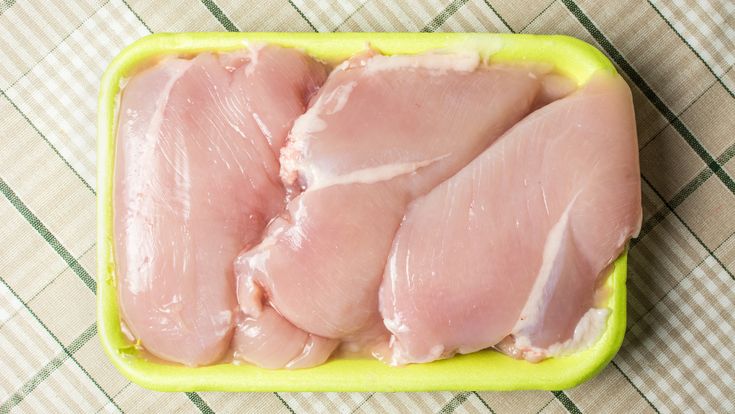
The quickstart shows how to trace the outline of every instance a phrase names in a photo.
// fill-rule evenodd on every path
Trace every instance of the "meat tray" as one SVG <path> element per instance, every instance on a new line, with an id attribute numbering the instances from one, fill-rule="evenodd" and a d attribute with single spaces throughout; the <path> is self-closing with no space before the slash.
<path id="1" fill-rule="evenodd" d="M 139 40 L 122 51 L 110 64 L 102 78 L 99 97 L 98 128 L 97 218 L 98 274 L 97 308 L 98 330 L 104 350 L 118 370 L 130 380 L 144 387 L 160 391 L 357 391 L 514 390 L 536 389 L 555 390 L 573 387 L 597 374 L 612 359 L 622 343 L 626 321 L 626 251 L 616 260 L 605 285 L 612 291 L 608 305 L 611 311 L 604 335 L 589 349 L 567 356 L 551 358 L 536 364 L 514 359 L 491 349 L 425 364 L 391 367 L 372 359 L 335 359 L 314 368 L 291 370 L 269 370 L 250 365 L 221 364 L 194 368 L 152 361 L 144 356 L 126 337 L 121 329 L 116 290 L 113 248 L 113 182 L 116 111 L 121 83 L 146 62 L 164 55 L 188 55 L 204 51 L 228 51 L 241 49 L 253 42 L 263 42 L 298 48 L 323 61 L 334 62 L 345 59 L 371 45 L 386 54 L 411 54 L 440 49 L 475 49 L 492 62 L 535 62 L 553 65 L 556 71 L 583 86 L 596 70 L 616 71 L 603 54 L 589 44 L 570 37 L 553 35 L 521 35 L 478 33 L 339 33 L 329 34 L 307 33 L 183 33 L 151 35 Z"/>

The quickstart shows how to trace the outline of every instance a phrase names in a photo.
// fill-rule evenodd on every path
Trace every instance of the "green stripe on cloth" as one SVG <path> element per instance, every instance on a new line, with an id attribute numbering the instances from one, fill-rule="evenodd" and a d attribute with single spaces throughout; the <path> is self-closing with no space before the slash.
<path id="1" fill-rule="evenodd" d="M 278 392 L 275 392 L 273 393 L 288 410 L 291 414 L 295 414 L 295 413 L 291 406 L 280 396 Z"/>
<path id="2" fill-rule="evenodd" d="M 70 268 L 67 266 L 62 270 L 57 273 L 54 277 L 50 279 L 34 294 L 28 299 L 28 303 L 32 302 L 35 298 L 39 296 L 45 289 L 53 283 L 65 272 Z M 4 315 L 7 321 L 0 323 L 0 329 L 16 314 L 23 310 L 20 308 L 13 313 Z M 76 259 L 78 261 L 87 253 L 97 245 L 93 243 L 89 248 L 85 249 Z"/>
<path id="3" fill-rule="evenodd" d="M 71 254 L 48 229 L 32 211 L 26 206 L 9 186 L 0 177 L 0 190 L 16 209 L 61 257 L 77 275 L 88 288 L 96 293 L 96 282 Z"/>
<path id="4" fill-rule="evenodd" d="M 148 25 L 132 7 L 128 4 L 126 0 L 123 0 L 123 2 L 127 8 L 136 18 L 148 31 L 149 33 L 153 33 L 153 31 Z"/>
<path id="5" fill-rule="evenodd" d="M 4 91 L 0 90 L 0 94 L 18 111 L 25 120 L 33 129 L 49 146 L 54 152 L 65 164 L 84 185 L 89 191 L 96 195 L 95 191 L 81 176 L 69 163 L 60 153 L 58 150 L 47 138 L 36 126 L 29 118 L 17 105 Z"/>
<path id="6" fill-rule="evenodd" d="M 194 392 L 186 392 L 185 394 L 195 405 L 201 412 L 203 414 L 214 414 L 214 412 L 198 394 Z"/>
<path id="7" fill-rule="evenodd" d="M 51 279 L 46 282 L 40 289 L 28 299 L 29 304 L 37 297 L 49 286 L 56 281 L 56 279 L 69 269 L 67 266 Z M 90 251 L 96 247 L 96 243 L 94 243 L 86 249 L 75 258 L 78 262 L 85 255 Z"/>
<path id="8" fill-rule="evenodd" d="M 126 0 L 122 0 L 125 5 L 129 11 L 133 14 L 142 25 L 151 33 L 153 32 L 149 26 L 143 20 L 134 9 L 130 6 Z"/>
<path id="9" fill-rule="evenodd" d="M 684 107 L 676 116 L 679 117 L 692 107 L 696 103 L 709 91 L 716 85 L 717 85 L 717 81 L 714 81 L 706 88 L 695 98 Z M 666 123 L 654 134 L 652 136 L 645 145 L 639 149 L 639 152 L 643 151 L 650 144 L 670 126 L 670 124 Z"/>
<path id="10" fill-rule="evenodd" d="M 536 412 L 536 414 L 539 414 L 547 408 L 555 399 L 553 396 L 549 401 Z"/>
<path id="11" fill-rule="evenodd" d="M 355 15 L 364 8 L 368 1 L 365 1 L 361 3 L 359 7 L 358 7 L 351 13 L 337 26 L 332 30 L 332 32 L 336 32 L 346 23 Z"/>
<path id="12" fill-rule="evenodd" d="M 556 0 L 553 0 L 546 6 L 532 19 L 520 30 L 519 29 L 518 33 L 522 33 L 542 15 L 553 5 L 556 3 Z"/>
<path id="13" fill-rule="evenodd" d="M 692 270 L 679 280 L 672 286 L 670 288 L 667 293 L 658 298 L 658 299 L 648 307 L 652 310 L 668 296 L 668 294 L 674 291 L 686 280 L 711 257 L 716 260 L 716 258 L 712 255 L 705 255 L 692 269 Z M 640 315 L 639 317 L 628 324 L 626 329 L 626 333 L 630 332 L 633 327 L 645 318 L 648 314 L 648 312 Z M 724 239 L 718 246 L 710 250 L 716 251 L 723 245 L 727 242 L 730 237 L 735 236 L 735 231 L 730 236 Z"/>
<path id="14" fill-rule="evenodd" d="M 445 414 L 451 414 L 459 406 L 466 401 L 469 396 L 472 392 L 462 392 L 457 394 L 445 404 L 445 406 L 438 413 Z"/>
<path id="15" fill-rule="evenodd" d="M 515 32 L 503 17 L 496 10 L 491 4 L 488 0 L 484 0 L 484 2 L 488 7 L 501 21 L 511 33 L 515 33 Z"/>
<path id="16" fill-rule="evenodd" d="M 239 28 L 229 19 L 219 6 L 215 4 L 213 0 L 201 0 L 205 6 L 211 13 L 223 26 L 226 29 L 230 32 L 240 32 Z"/>
<path id="17" fill-rule="evenodd" d="M 119 406 L 79 362 L 74 358 L 73 353 L 84 345 L 80 343 L 79 347 L 73 351 L 69 348 L 65 347 L 61 341 L 58 338 L 36 314 L 30 307 L 1 276 L 0 281 L 24 307 L 43 329 L 58 345 L 63 351 L 92 382 L 101 393 L 121 412 L 122 412 Z M 38 375 L 37 373 L 34 377 Z"/>
<path id="18" fill-rule="evenodd" d="M 16 0 L 4 0 L 0 1 L 0 15 L 6 11 L 16 3 Z"/>
<path id="19" fill-rule="evenodd" d="M 479 401 L 483 404 L 491 414 L 495 414 L 495 412 L 484 399 L 480 396 L 478 392 L 474 391 L 472 393 L 477 397 Z"/>
<path id="20" fill-rule="evenodd" d="M 644 176 L 643 179 L 651 188 L 654 192 L 664 203 L 666 209 L 678 219 L 687 230 L 703 248 L 710 256 L 712 256 L 728 275 L 735 281 L 735 276 L 730 271 L 722 262 L 719 258 L 701 239 L 689 226 L 679 215 L 675 210 L 663 197 Z"/>
<path id="21" fill-rule="evenodd" d="M 433 32 L 443 24 L 455 13 L 465 4 L 469 1 L 467 0 L 454 0 L 422 29 L 421 32 Z"/>
<path id="22" fill-rule="evenodd" d="M 76 338 L 68 348 L 69 353 L 64 352 L 51 360 L 38 372 L 29 380 L 5 402 L 0 407 L 0 413 L 6 413 L 16 406 L 40 384 L 45 380 L 68 359 L 90 340 L 97 333 L 96 324 L 91 324 L 80 336 Z"/>
<path id="23" fill-rule="evenodd" d="M 657 414 L 660 414 L 660 412 L 657 408 L 645 395 L 632 381 L 628 376 L 617 364 L 614 360 L 610 362 L 623 376 L 633 387 L 636 391 L 648 404 Z"/>
<path id="24" fill-rule="evenodd" d="M 300 9 L 294 4 L 292 0 L 288 0 L 288 2 L 291 6 L 302 18 L 310 27 L 314 32 L 319 32 L 316 28 L 312 23 Z"/>
<path id="25" fill-rule="evenodd" d="M 567 410 L 569 412 L 573 414 L 581 414 L 581 412 L 574 402 L 562 391 L 553 391 L 552 393 L 562 404 Z"/>
<path id="26" fill-rule="evenodd" d="M 631 246 L 638 244 L 643 238 L 647 234 L 668 215 L 668 213 L 679 206 L 705 182 L 709 178 L 713 175 L 712 169 L 704 169 L 698 174 L 670 199 L 667 205 L 659 210 L 647 220 L 642 226 L 638 237 L 631 242 Z M 735 143 L 728 148 L 717 158 L 717 162 L 722 165 L 726 164 L 729 161 L 735 156 Z"/>
<path id="27" fill-rule="evenodd" d="M 666 105 L 641 76 L 627 61 L 608 39 L 572 0 L 561 0 L 567 8 L 611 57 L 615 62 L 639 88 L 649 100 L 679 133 L 687 143 L 734 195 L 735 193 L 735 182 L 707 151 L 693 134 L 686 126 Z"/>
<path id="28" fill-rule="evenodd" d="M 351 411 L 351 414 L 353 414 L 359 410 L 363 405 L 375 395 L 375 392 L 373 392 L 371 393 Z"/>
<path id="29" fill-rule="evenodd" d="M 449 414 L 453 412 L 466 401 L 470 397 L 474 395 L 490 413 L 494 414 L 493 410 L 481 396 L 475 391 L 469 392 L 461 392 L 457 394 L 451 399 L 440 409 L 439 413 L 445 414 Z"/>
<path id="30" fill-rule="evenodd" d="M 649 5 L 653 8 L 656 12 L 676 34 L 699 59 L 716 79 L 719 84 L 725 89 L 732 98 L 735 98 L 735 94 L 725 85 L 720 76 L 715 73 L 711 66 L 707 63 L 696 49 L 684 38 L 682 34 L 677 31 L 671 23 L 650 0 L 647 0 Z"/>

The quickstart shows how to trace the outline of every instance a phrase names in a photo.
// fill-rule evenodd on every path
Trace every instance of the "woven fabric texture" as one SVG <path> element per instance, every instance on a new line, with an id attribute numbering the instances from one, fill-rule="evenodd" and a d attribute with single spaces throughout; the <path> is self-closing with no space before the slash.
<path id="1" fill-rule="evenodd" d="M 0 336 L 0 412 L 293 412 L 427 412 L 560 413 L 596 412 L 735 412 L 735 396 L 735 113 L 735 4 L 730 0 L 653 0 L 643 1 L 541 0 L 519 1 L 504 0 L 402 1 L 376 0 L 320 1 L 296 0 L 140 0 L 79 1 L 0 0 Z M 95 322 L 95 136 L 96 100 L 100 77 L 108 63 L 125 46 L 148 33 L 182 31 L 461 31 L 568 34 L 592 43 L 609 56 L 634 92 L 639 138 L 644 210 L 643 230 L 630 249 L 628 334 L 619 354 L 598 377 L 576 388 L 555 392 L 318 393 L 156 393 L 127 382 L 109 363 L 99 344 Z"/>

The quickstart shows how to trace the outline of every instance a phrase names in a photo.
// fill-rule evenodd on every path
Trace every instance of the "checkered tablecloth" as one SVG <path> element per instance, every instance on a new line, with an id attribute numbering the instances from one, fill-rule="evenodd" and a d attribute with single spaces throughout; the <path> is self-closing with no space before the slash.
<path id="1" fill-rule="evenodd" d="M 735 94 L 735 3 L 731 0 L 657 0 L 643 1 L 503 0 L 403 1 L 377 0 L 325 1 L 289 0 L 166 0 L 151 2 L 140 0 L 78 1 L 0 0 L 0 283 L 0 412 L 294 412 L 492 412 L 497 413 L 576 412 L 735 412 Z M 244 31 L 462 31 L 569 34 L 595 45 L 608 55 L 631 86 L 637 111 L 644 208 L 643 231 L 630 250 L 628 333 L 619 355 L 598 377 L 574 389 L 556 392 L 312 393 L 156 393 L 127 382 L 108 362 L 95 335 L 95 133 L 96 99 L 100 77 L 107 64 L 124 46 L 153 31 Z"/>

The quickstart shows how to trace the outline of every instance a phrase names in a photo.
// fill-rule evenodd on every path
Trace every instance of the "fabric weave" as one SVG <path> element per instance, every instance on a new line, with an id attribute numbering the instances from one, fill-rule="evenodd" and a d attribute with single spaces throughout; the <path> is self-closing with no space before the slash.
<path id="1" fill-rule="evenodd" d="M 609 412 L 734 412 L 735 404 L 735 206 L 735 4 L 730 0 L 663 0 L 602 2 L 589 0 L 455 0 L 451 1 L 329 0 L 166 0 L 151 2 L 139 0 L 77 1 L 1 0 L 0 9 L 0 307 L 0 412 L 291 412 L 492 412 L 496 413 Z M 95 322 L 95 125 L 98 84 L 105 67 L 122 48 L 148 33 L 178 31 L 461 31 L 568 34 L 594 44 L 610 57 L 633 90 L 639 135 L 644 211 L 643 230 L 630 249 L 628 334 L 619 354 L 598 377 L 574 389 L 556 392 L 317 393 L 155 393 L 128 382 L 110 364 L 100 347 Z"/>

